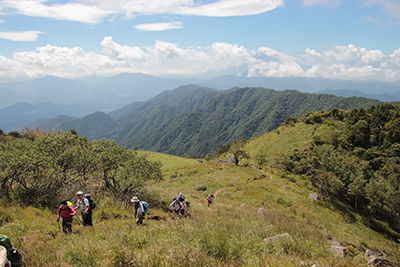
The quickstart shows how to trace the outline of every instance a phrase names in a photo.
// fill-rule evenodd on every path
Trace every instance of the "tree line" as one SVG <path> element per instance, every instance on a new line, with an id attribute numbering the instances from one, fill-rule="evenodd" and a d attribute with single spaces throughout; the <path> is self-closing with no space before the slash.
<path id="1" fill-rule="evenodd" d="M 334 198 L 352 205 L 355 210 L 373 215 L 388 222 L 395 229 L 400 230 L 400 106 L 387 103 L 378 106 L 374 105 L 366 109 L 362 108 L 354 108 L 347 111 L 336 109 L 328 111 L 311 112 L 297 120 L 296 118 L 288 118 L 283 125 L 290 126 L 300 122 L 315 125 L 315 129 L 320 128 L 313 136 L 313 141 L 299 148 L 289 149 L 281 163 L 284 169 L 293 173 L 307 176 L 318 189 L 321 197 L 329 201 Z"/>
<path id="2" fill-rule="evenodd" d="M 161 163 L 149 161 L 145 156 L 140 156 L 134 151 L 118 145 L 113 140 L 102 139 L 89 142 L 86 137 L 79 137 L 75 130 L 68 131 L 46 132 L 25 128 L 21 135 L 6 135 L 2 133 L 0 137 L 0 182 L 1 198 L 5 201 L 19 204 L 23 206 L 50 207 L 57 206 L 61 198 L 73 197 L 76 191 L 81 190 L 85 192 L 112 196 L 112 198 L 128 203 L 133 194 L 142 194 L 146 193 L 145 182 L 149 180 L 162 180 Z"/>

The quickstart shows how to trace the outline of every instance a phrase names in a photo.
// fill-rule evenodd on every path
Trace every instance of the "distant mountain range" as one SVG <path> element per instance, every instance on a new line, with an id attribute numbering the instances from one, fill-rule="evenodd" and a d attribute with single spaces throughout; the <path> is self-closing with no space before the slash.
<path id="1" fill-rule="evenodd" d="M 122 73 L 108 78 L 100 77 L 94 77 L 83 79 L 71 79 L 61 78 L 54 76 L 46 76 L 42 78 L 28 81 L 18 82 L 13 82 L 0 84 L 0 107 L 10 106 L 19 102 L 27 102 L 33 104 L 50 102 L 56 104 L 98 104 L 113 105 L 119 108 L 130 103 L 149 99 L 165 90 L 170 90 L 178 87 L 183 84 L 194 83 L 198 82 L 198 79 L 190 79 L 184 80 L 160 78 L 150 75 L 139 73 Z"/>
<path id="2" fill-rule="evenodd" d="M 171 91 L 166 91 L 142 103 L 134 103 L 119 110 L 106 114 L 102 112 L 97 112 L 80 119 L 74 118 L 68 119 L 63 116 L 44 122 L 29 125 L 31 128 L 50 129 L 58 129 L 66 131 L 74 129 L 81 135 L 85 135 L 91 140 L 102 138 L 112 138 L 119 144 L 131 148 L 138 148 L 182 156 L 189 155 L 195 155 L 200 156 L 205 153 L 214 153 L 219 146 L 231 143 L 242 137 L 247 139 L 270 131 L 277 128 L 288 116 L 298 117 L 311 111 L 328 110 L 335 108 L 346 109 L 364 107 L 381 104 L 381 101 L 357 97 L 345 98 L 327 94 L 315 94 L 303 93 L 293 90 L 278 91 L 262 88 L 243 88 L 219 91 L 194 85 L 187 85 Z"/>
<path id="3" fill-rule="evenodd" d="M 321 93 L 347 97 L 357 96 L 375 99 L 382 101 L 400 101 L 400 85 L 373 81 L 351 81 L 316 78 L 274 78 L 270 77 L 260 78 L 249 78 L 230 75 L 220 76 L 207 80 L 191 79 L 183 80 L 162 78 L 140 73 L 123 73 L 112 77 L 89 77 L 81 79 L 68 79 L 50 76 L 28 81 L 0 84 L 0 127 L 5 133 L 13 130 L 20 131 L 37 119 L 41 120 L 53 118 L 62 115 L 80 118 L 98 111 L 105 113 L 114 112 L 125 113 L 129 109 L 142 105 L 144 101 L 156 96 L 165 91 L 172 90 L 184 85 L 195 84 L 199 87 L 225 91 L 229 89 L 243 87 L 262 87 L 280 91 L 288 89 L 311 93 Z"/>
<path id="4" fill-rule="evenodd" d="M 319 78 L 289 77 L 270 77 L 250 78 L 231 75 L 222 75 L 197 84 L 199 85 L 214 88 L 220 90 L 229 89 L 235 87 L 262 87 L 277 90 L 287 90 L 285 89 L 296 90 L 301 92 L 316 93 L 325 90 L 339 90 L 358 91 L 361 93 L 368 95 L 373 95 L 378 97 L 382 94 L 395 94 L 400 92 L 400 84 L 395 84 L 379 81 L 357 80 L 342 80 Z"/>

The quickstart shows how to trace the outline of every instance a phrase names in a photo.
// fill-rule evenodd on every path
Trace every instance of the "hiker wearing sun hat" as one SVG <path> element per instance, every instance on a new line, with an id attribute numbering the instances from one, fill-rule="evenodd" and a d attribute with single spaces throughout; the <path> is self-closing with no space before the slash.
<path id="1" fill-rule="evenodd" d="M 84 197 L 83 198 L 83 193 L 82 191 L 78 191 L 76 195 L 78 199 L 77 201 L 77 205 L 74 209 L 76 210 L 80 208 L 81 210 L 82 218 L 82 222 L 84 226 L 93 226 L 92 219 L 92 212 L 90 208 L 90 204 L 88 199 Z"/>
<path id="2" fill-rule="evenodd" d="M 130 201 L 134 203 L 135 213 L 135 220 L 138 215 L 137 225 L 143 225 L 143 222 L 145 211 L 144 207 L 142 203 L 138 198 L 139 197 L 135 196 Z"/>

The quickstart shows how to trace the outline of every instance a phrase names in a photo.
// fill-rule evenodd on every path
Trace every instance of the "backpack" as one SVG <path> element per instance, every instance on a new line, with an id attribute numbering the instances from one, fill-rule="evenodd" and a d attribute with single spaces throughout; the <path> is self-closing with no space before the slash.
<path id="1" fill-rule="evenodd" d="M 96 204 L 94 200 L 91 198 L 90 194 L 86 194 L 85 196 L 84 194 L 84 198 L 88 199 L 90 208 L 90 210 L 92 210 L 96 208 Z"/>
<path id="2" fill-rule="evenodd" d="M 10 238 L 8 236 L 0 234 L 0 245 L 5 247 L 8 250 L 12 248 L 14 246 L 12 246 Z"/>
<path id="3" fill-rule="evenodd" d="M 143 201 L 140 202 L 143 204 L 144 210 L 144 214 L 146 214 L 149 210 L 149 206 L 147 202 Z"/>
<path id="4" fill-rule="evenodd" d="M 11 266 L 16 266 L 14 267 L 21 266 L 25 265 L 24 261 L 22 257 L 22 256 L 18 250 L 14 248 L 9 237 L 5 235 L 1 234 L 0 235 L 0 246 L 4 246 L 6 248 L 7 252 L 7 260 L 11 262 Z"/>

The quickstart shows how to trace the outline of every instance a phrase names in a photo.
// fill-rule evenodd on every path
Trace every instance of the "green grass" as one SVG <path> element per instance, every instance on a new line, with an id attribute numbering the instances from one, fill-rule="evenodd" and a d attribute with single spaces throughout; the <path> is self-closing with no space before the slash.
<path id="1" fill-rule="evenodd" d="M 314 264 L 321 266 L 367 266 L 363 255 L 366 247 L 384 252 L 393 263 L 400 263 L 400 247 L 398 243 L 386 239 L 384 235 L 369 228 L 361 216 L 353 213 L 349 208 L 317 201 L 308 201 L 308 194 L 315 192 L 305 178 L 286 174 L 282 179 L 282 173 L 266 166 L 264 173 L 252 167 L 245 167 L 222 163 L 217 159 L 206 162 L 144 151 L 137 152 L 148 154 L 149 159 L 163 161 L 164 181 L 151 183 L 147 186 L 167 208 L 173 197 L 182 191 L 191 203 L 190 217 L 178 219 L 168 212 L 151 207 L 144 226 L 136 227 L 133 210 L 108 199 L 100 199 L 94 214 L 94 228 L 83 228 L 76 217 L 72 235 L 63 235 L 56 220 L 56 211 L 0 205 L 0 229 L 2 234 L 9 235 L 14 245 L 22 251 L 28 266 L 240 266 L 310 266 Z M 265 151 L 269 161 L 274 160 L 274 156 L 284 152 L 283 143 L 298 146 L 307 141 L 288 134 L 283 127 L 278 136 L 276 132 L 258 138 L 245 148 L 252 155 Z M 329 250 L 329 237 L 345 244 L 352 250 L 348 257 L 336 258 Z M 293 240 L 281 240 L 274 243 L 263 242 L 264 238 L 288 232 Z M 219 192 L 212 207 L 208 208 L 205 199 L 208 194 L 222 188 L 226 188 Z M 312 136 L 313 126 L 305 125 L 298 129 Z M 262 206 L 269 214 L 260 215 L 256 212 Z M 160 221 L 148 219 L 155 215 L 163 217 Z"/>

